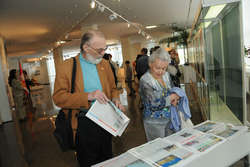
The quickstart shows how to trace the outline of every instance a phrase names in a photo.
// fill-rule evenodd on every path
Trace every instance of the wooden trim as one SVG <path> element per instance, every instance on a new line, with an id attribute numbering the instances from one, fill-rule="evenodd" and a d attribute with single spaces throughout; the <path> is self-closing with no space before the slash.
<path id="1" fill-rule="evenodd" d="M 196 15 L 193 23 L 190 31 L 189 34 L 187 41 L 191 40 L 193 29 L 194 31 L 195 25 L 196 25 L 200 15 L 202 8 L 202 4 L 201 1 L 197 12 L 196 11 Z"/>

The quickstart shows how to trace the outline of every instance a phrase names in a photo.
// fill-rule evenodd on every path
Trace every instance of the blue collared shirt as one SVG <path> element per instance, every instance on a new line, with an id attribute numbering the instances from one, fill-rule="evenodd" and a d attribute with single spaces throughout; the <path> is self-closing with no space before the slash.
<path id="1" fill-rule="evenodd" d="M 97 69 L 96 64 L 92 64 L 92 63 L 83 58 L 82 54 L 80 54 L 80 63 L 82 71 L 84 86 L 84 92 L 92 92 L 98 90 L 102 91 L 102 87 L 99 76 Z"/>

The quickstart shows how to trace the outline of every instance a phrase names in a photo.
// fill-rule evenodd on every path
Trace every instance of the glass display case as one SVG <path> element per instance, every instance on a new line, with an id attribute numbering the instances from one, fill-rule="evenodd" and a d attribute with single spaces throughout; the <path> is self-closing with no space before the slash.
<path id="1" fill-rule="evenodd" d="M 211 0 L 204 0 L 201 10 L 194 29 L 192 30 L 191 37 L 189 41 L 189 58 L 200 79 L 199 86 L 197 86 L 201 101 L 203 99 L 207 114 L 209 119 L 214 120 L 234 123 L 239 124 L 243 123 L 243 117 L 245 101 L 244 102 L 245 95 L 244 91 L 243 63 L 242 30 L 241 1 L 233 0 L 224 1 L 224 0 L 215 1 Z"/>

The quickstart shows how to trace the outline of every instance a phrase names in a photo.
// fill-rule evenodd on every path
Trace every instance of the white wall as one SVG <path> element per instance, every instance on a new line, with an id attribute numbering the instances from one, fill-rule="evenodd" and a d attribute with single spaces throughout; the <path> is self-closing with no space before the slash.
<path id="1" fill-rule="evenodd" d="M 0 107 L 1 105 L 0 112 L 0 118 L 2 122 L 12 121 L 12 118 L 10 110 L 10 106 L 8 98 L 7 89 L 8 88 L 7 81 L 7 76 L 8 66 L 7 64 L 5 51 L 4 46 L 4 42 L 2 38 L 0 36 Z"/>
<path id="2" fill-rule="evenodd" d="M 243 10 L 243 30 L 244 40 L 244 44 L 246 47 L 250 47 L 250 24 L 249 20 L 250 16 L 250 0 L 242 0 Z"/>

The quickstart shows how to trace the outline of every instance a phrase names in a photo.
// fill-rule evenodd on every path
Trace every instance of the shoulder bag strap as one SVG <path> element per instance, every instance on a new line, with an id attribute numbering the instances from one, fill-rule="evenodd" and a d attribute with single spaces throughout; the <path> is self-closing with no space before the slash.
<path id="1" fill-rule="evenodd" d="M 73 59 L 73 65 L 72 74 L 71 87 L 71 93 L 74 93 L 75 88 L 75 84 L 76 72 L 76 60 L 74 56 Z"/>
<path id="2" fill-rule="evenodd" d="M 71 87 L 71 93 L 74 93 L 75 89 L 75 85 L 76 71 L 76 60 L 74 56 L 73 59 L 73 65 L 72 72 Z M 68 117 L 70 120 L 71 123 L 72 114 L 72 110 L 70 109 L 68 114 L 70 115 Z"/>

